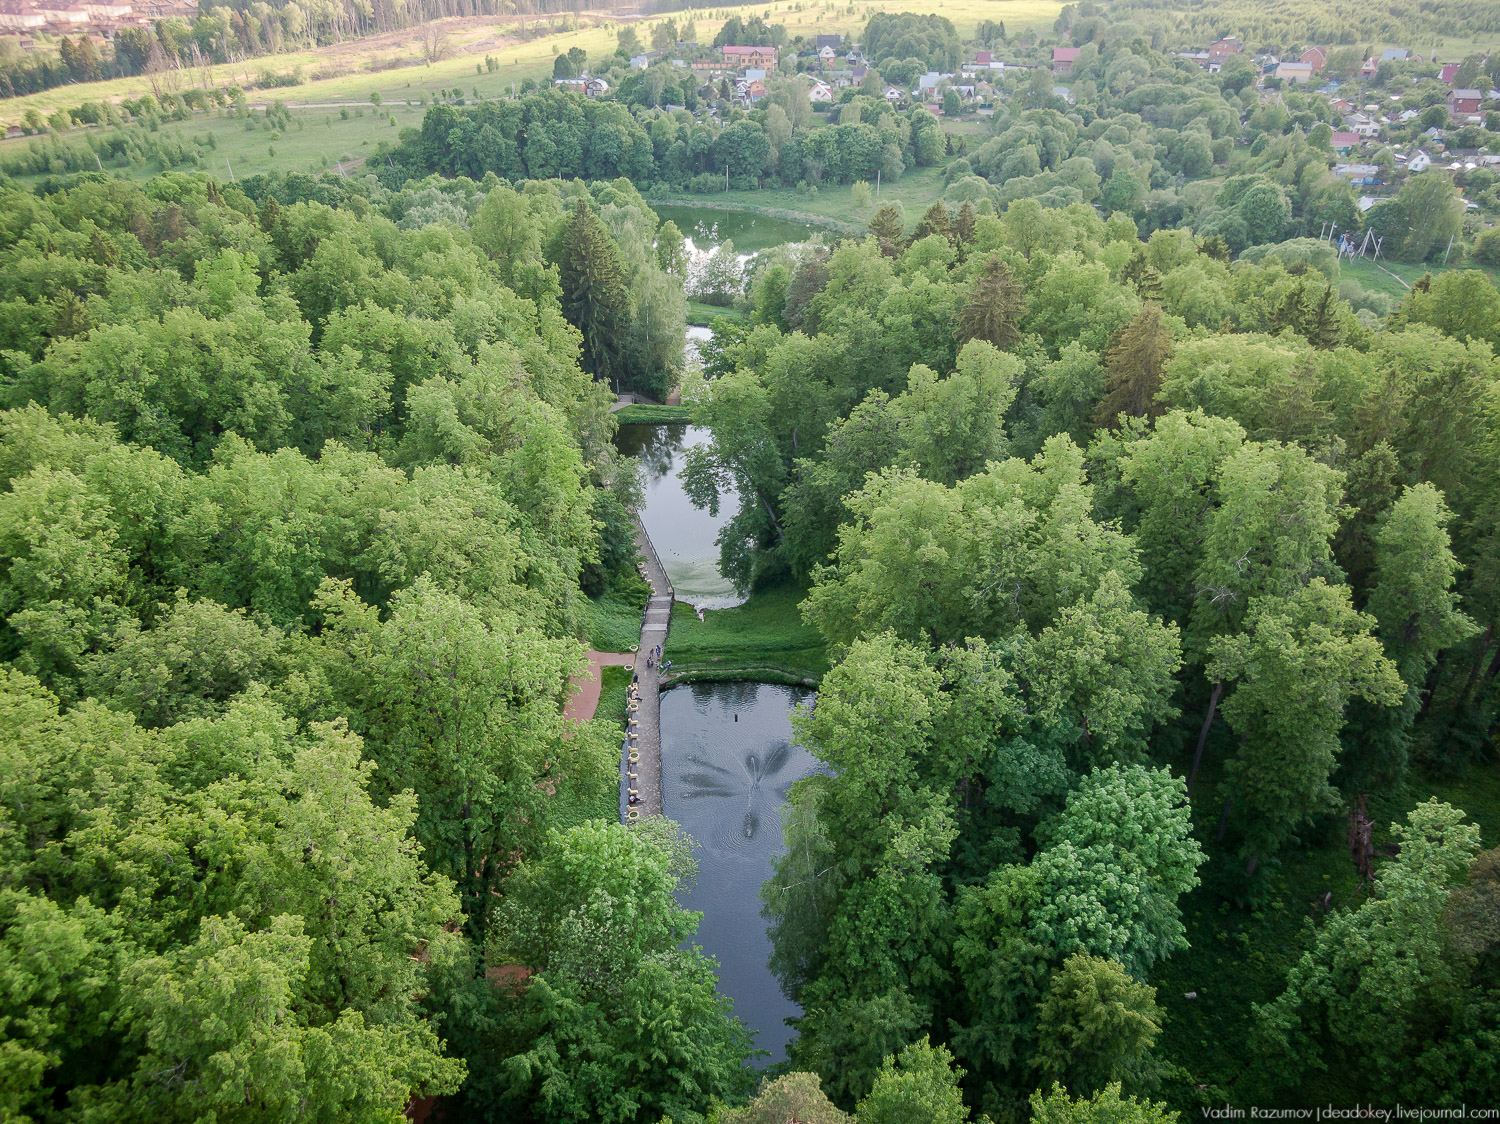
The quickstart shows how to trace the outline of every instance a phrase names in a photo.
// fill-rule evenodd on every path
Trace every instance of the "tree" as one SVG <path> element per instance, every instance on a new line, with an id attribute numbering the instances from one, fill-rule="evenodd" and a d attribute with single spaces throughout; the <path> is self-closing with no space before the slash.
<path id="1" fill-rule="evenodd" d="M 564 230 L 560 258 L 561 301 L 563 314 L 583 334 L 583 367 L 601 380 L 616 382 L 617 388 L 625 368 L 623 349 L 627 336 L 629 298 L 617 249 L 594 212 L 584 200 L 579 199 Z"/>
<path id="2" fill-rule="evenodd" d="M 1104 184 L 1100 198 L 1100 204 L 1109 213 L 1121 212 L 1130 213 L 1136 210 L 1144 194 L 1144 189 L 1139 180 L 1132 172 L 1122 168 L 1115 171 Z"/>
<path id="3" fill-rule="evenodd" d="M 887 257 L 895 257 L 899 255 L 905 238 L 904 222 L 898 209 L 892 204 L 883 204 L 876 212 L 868 224 L 868 229 L 877 240 L 882 254 Z"/>
<path id="4" fill-rule="evenodd" d="M 1465 870 L 1479 846 L 1479 827 L 1464 823 L 1463 811 L 1430 799 L 1409 812 L 1404 823 L 1390 826 L 1401 852 L 1378 868 L 1371 896 L 1357 909 L 1339 910 L 1313 935 L 1312 946 L 1288 972 L 1285 991 L 1271 1003 L 1256 1006 L 1258 1053 L 1284 1084 L 1295 1083 L 1306 1070 L 1344 1061 L 1359 1065 L 1370 1088 L 1396 1093 L 1407 1075 L 1409 1042 L 1426 1037 L 1429 1017 L 1447 1005 L 1452 985 L 1444 923 L 1452 881 Z"/>
<path id="5" fill-rule="evenodd" d="M 1213 640 L 1206 670 L 1210 681 L 1235 685 L 1221 709 L 1240 741 L 1237 755 L 1226 767 L 1228 807 L 1242 834 L 1241 850 L 1252 873 L 1259 857 L 1275 853 L 1308 818 L 1332 806 L 1336 795 L 1328 783 L 1339 751 L 1339 736 L 1349 700 L 1355 695 L 1384 706 L 1399 704 L 1404 692 L 1399 675 L 1371 632 L 1375 620 L 1354 610 L 1347 587 L 1331 586 L 1319 577 L 1288 595 L 1264 595 L 1252 598 L 1242 634 Z"/>
<path id="6" fill-rule="evenodd" d="M 1402 261 L 1418 263 L 1425 261 L 1437 250 L 1442 250 L 1461 229 L 1463 217 L 1463 204 L 1457 189 L 1444 171 L 1433 169 L 1409 177 L 1391 204 L 1395 217 L 1390 233 L 1399 241 L 1386 252 Z"/>
<path id="7" fill-rule="evenodd" d="M 744 1097 L 756 1078 L 744 1063 L 753 1053 L 748 1032 L 731 1013 L 731 1002 L 718 994 L 713 965 L 697 948 L 679 948 L 695 931 L 698 917 L 678 907 L 673 896 L 693 872 L 688 841 L 671 835 L 672 825 L 663 820 L 641 830 L 594 820 L 550 838 L 548 846 L 517 869 L 508 882 L 503 914 L 494 943 L 500 962 L 523 966 L 529 976 L 519 995 L 504 1004 L 505 1033 L 496 1039 L 498 1100 L 513 1112 L 563 1122 L 619 1122 L 704 1111 L 712 1100 Z"/>
<path id="8" fill-rule="evenodd" d="M 954 1067 L 952 1054 L 942 1045 L 933 1046 L 927 1038 L 911 1044 L 894 1057 L 888 1057 L 869 1095 L 861 1101 L 858 1113 L 859 1124 L 963 1124 L 970 1116 L 957 1083 L 965 1071 Z"/>
<path id="9" fill-rule="evenodd" d="M 1407 488 L 1393 506 L 1375 536 L 1375 574 L 1367 607 L 1378 623 L 1381 639 L 1406 684 L 1410 707 L 1440 651 L 1478 632 L 1477 626 L 1458 608 L 1458 599 L 1452 588 L 1459 564 L 1452 552 L 1446 526 L 1451 516 L 1441 494 L 1430 484 L 1424 483 Z"/>
<path id="10" fill-rule="evenodd" d="M 1431 277 L 1425 286 L 1411 290 L 1398 313 L 1404 321 L 1429 324 L 1450 336 L 1466 343 L 1476 340 L 1487 341 L 1493 350 L 1500 349 L 1500 293 L 1485 275 L 1477 270 L 1456 270 Z"/>
<path id="11" fill-rule="evenodd" d="M 1052 978 L 1047 994 L 1038 1009 L 1037 1052 L 1032 1061 L 1045 1082 L 1061 1083 L 1084 1095 L 1096 1094 L 1128 1074 L 1147 1056 L 1161 1029 L 1161 1013 L 1155 1001 L 1155 988 L 1131 979 L 1120 965 L 1107 959 L 1075 953 Z"/>
<path id="12" fill-rule="evenodd" d="M 789 1073 L 766 1083 L 746 1106 L 721 1112 L 718 1117 L 722 1124 L 784 1124 L 791 1119 L 806 1124 L 852 1124 L 851 1118 L 836 1107 L 821 1090 L 818 1076 L 813 1073 Z"/>
<path id="13" fill-rule="evenodd" d="M 1030 1099 L 1032 1124 L 1177 1124 L 1179 1116 L 1163 1104 L 1122 1096 L 1120 1084 L 1114 1082 L 1088 1099 L 1072 1100 L 1063 1086 L 1055 1084 L 1045 1098 L 1041 1091 L 1034 1092 Z M 1231 61 L 1242 56 L 1230 56 Z"/>
<path id="14" fill-rule="evenodd" d="M 1133 321 L 1114 336 L 1104 357 L 1104 367 L 1108 378 L 1107 391 L 1095 414 L 1095 423 L 1101 427 L 1113 424 L 1120 415 L 1132 417 L 1156 417 L 1165 408 L 1156 400 L 1161 388 L 1164 368 L 1172 353 L 1172 341 L 1158 305 L 1147 303 Z"/>
<path id="15" fill-rule="evenodd" d="M 1024 295 L 1009 268 L 998 256 L 992 255 L 986 260 L 972 293 L 960 311 L 959 322 L 960 336 L 964 341 L 985 340 L 1004 351 L 1012 346 L 1021 338 L 1018 323 L 1025 308 Z"/>

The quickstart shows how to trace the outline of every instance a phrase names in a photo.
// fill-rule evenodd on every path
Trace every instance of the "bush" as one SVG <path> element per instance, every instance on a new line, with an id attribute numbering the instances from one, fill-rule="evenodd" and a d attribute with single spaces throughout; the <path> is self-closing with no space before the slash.
<path id="1" fill-rule="evenodd" d="M 695 176 L 689 181 L 688 189 L 691 193 L 700 194 L 707 194 L 724 190 L 724 181 L 722 177 L 712 173 L 702 173 Z"/>

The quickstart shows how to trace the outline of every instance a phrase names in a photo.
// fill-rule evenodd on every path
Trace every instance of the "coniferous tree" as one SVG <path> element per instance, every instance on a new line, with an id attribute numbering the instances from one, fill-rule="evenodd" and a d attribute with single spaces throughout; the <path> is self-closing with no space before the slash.
<path id="1" fill-rule="evenodd" d="M 605 228 L 585 201 L 579 200 L 564 230 L 560 263 L 561 301 L 563 314 L 583 335 L 582 366 L 597 378 L 618 383 L 625 371 L 624 346 L 628 324 L 629 296 L 624 285 L 624 275 L 617 249 Z"/>
<path id="2" fill-rule="evenodd" d="M 1110 426 L 1121 412 L 1134 417 L 1158 416 L 1163 410 L 1155 398 L 1161 387 L 1164 368 L 1172 352 L 1170 335 L 1163 321 L 1160 306 L 1147 303 L 1133 320 L 1116 334 L 1105 354 L 1104 365 L 1109 377 L 1108 390 L 1095 415 L 1095 424 L 1101 427 Z"/>
<path id="3" fill-rule="evenodd" d="M 955 223 L 955 233 L 959 243 L 962 246 L 973 242 L 976 232 L 977 216 L 971 204 L 966 200 L 960 208 Z"/>
<path id="4" fill-rule="evenodd" d="M 997 257 L 991 257 L 986 263 L 973 293 L 959 313 L 960 340 L 984 339 L 1003 350 L 1013 345 L 1021 336 L 1017 324 L 1025 307 L 1025 300 L 1020 286 L 1007 266 Z"/>
<path id="5" fill-rule="evenodd" d="M 904 224 L 897 208 L 890 204 L 884 204 L 878 209 L 868 225 L 870 232 L 878 241 L 882 254 L 887 257 L 894 257 L 900 254 L 904 235 Z"/>
<path id="6" fill-rule="evenodd" d="M 925 213 L 911 236 L 911 241 L 915 242 L 925 237 L 936 234 L 944 237 L 952 241 L 955 237 L 952 217 L 943 203 L 939 201 L 932 204 Z"/>

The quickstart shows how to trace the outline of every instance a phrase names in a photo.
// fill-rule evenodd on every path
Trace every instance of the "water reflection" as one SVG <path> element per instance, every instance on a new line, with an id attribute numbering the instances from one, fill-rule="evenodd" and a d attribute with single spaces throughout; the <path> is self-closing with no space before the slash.
<path id="1" fill-rule="evenodd" d="M 722 496 L 717 516 L 695 506 L 684 491 L 680 477 L 686 449 L 707 443 L 711 434 L 706 428 L 675 425 L 667 426 L 621 425 L 615 443 L 622 453 L 640 458 L 644 470 L 645 500 L 641 518 L 680 600 L 701 608 L 722 608 L 739 604 L 744 600 L 719 570 L 718 532 L 739 509 L 736 496 Z"/>
<path id="2" fill-rule="evenodd" d="M 793 1033 L 782 1021 L 799 1013 L 796 1005 L 784 996 L 768 967 L 770 948 L 758 898 L 760 886 L 770 875 L 772 858 L 784 851 L 780 816 L 790 784 L 820 767 L 815 759 L 792 741 L 791 714 L 797 704 L 813 698 L 809 691 L 763 684 L 728 682 L 692 684 L 665 692 L 661 700 L 663 810 L 700 843 L 698 878 L 681 903 L 704 914 L 696 940 L 719 961 L 720 990 L 734 1000 L 736 1012 L 757 1035 L 757 1046 L 772 1052 L 762 1065 L 781 1060 Z"/>

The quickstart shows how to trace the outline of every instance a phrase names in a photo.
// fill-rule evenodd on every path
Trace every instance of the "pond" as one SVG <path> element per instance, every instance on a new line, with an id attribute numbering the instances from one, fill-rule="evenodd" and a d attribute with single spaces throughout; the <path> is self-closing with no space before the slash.
<path id="1" fill-rule="evenodd" d="M 734 210 L 721 210 L 705 207 L 652 205 L 653 209 L 662 221 L 672 220 L 697 250 L 709 250 L 727 240 L 732 240 L 737 251 L 742 254 L 752 254 L 784 243 L 804 241 L 824 227 Z"/>
<path id="2" fill-rule="evenodd" d="M 678 425 L 621 425 L 614 441 L 623 454 L 640 458 L 646 498 L 640 516 L 653 545 L 672 582 L 677 599 L 702 609 L 731 607 L 745 600 L 719 572 L 719 552 L 716 540 L 720 528 L 739 510 L 736 496 L 723 497 L 717 517 L 693 505 L 684 490 L 680 476 L 686 449 L 709 442 L 710 432 L 707 428 Z"/>
<path id="3" fill-rule="evenodd" d="M 780 816 L 788 786 L 821 767 L 814 757 L 792 742 L 791 716 L 797 704 L 813 698 L 812 691 L 748 682 L 690 683 L 667 691 L 661 697 L 662 786 L 665 815 L 677 822 L 699 843 L 697 880 L 680 904 L 704 915 L 695 940 L 718 961 L 720 991 L 734 1001 L 735 1012 L 756 1035 L 756 1046 L 770 1053 L 756 1063 L 759 1068 L 782 1060 L 794 1033 L 783 1021 L 801 1012 L 782 992 L 767 963 L 771 949 L 758 897 L 761 884 L 770 876 L 772 859 L 784 851 Z"/>

